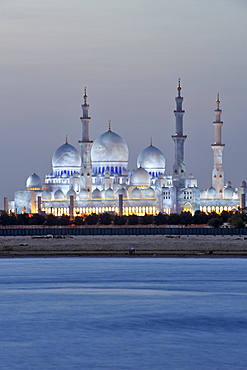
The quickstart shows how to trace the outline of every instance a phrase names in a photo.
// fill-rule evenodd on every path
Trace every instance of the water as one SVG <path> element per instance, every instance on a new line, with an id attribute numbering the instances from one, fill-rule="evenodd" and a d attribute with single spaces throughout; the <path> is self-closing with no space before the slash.
<path id="1" fill-rule="evenodd" d="M 246 349 L 247 335 L 247 259 L 169 259 L 147 258 L 83 258 L 35 259 L 0 259 L 0 369 L 211 369 L 247 369 L 247 353 Z"/>

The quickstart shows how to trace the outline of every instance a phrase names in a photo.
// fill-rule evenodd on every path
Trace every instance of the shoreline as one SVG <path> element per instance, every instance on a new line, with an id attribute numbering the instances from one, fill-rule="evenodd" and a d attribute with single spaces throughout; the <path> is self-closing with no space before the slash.
<path id="1" fill-rule="evenodd" d="M 0 237 L 0 258 L 45 258 L 76 257 L 107 257 L 134 258 L 141 257 L 145 258 L 149 257 L 164 258 L 186 258 L 190 257 L 197 258 L 247 258 L 247 238 L 243 236 L 197 236 L 193 235 L 185 236 L 164 236 L 158 235 L 138 236 L 122 235 L 120 236 L 69 236 L 62 238 L 44 238 L 27 236 L 13 237 Z M 129 248 L 135 248 L 135 255 L 129 255 Z"/>

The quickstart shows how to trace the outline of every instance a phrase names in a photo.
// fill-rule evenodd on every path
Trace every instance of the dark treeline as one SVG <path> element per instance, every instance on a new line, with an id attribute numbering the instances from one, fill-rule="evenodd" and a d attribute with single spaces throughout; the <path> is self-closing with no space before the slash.
<path id="1" fill-rule="evenodd" d="M 171 214 L 169 215 L 165 214 L 137 216 L 138 215 L 121 216 L 105 213 L 99 215 L 95 214 L 91 214 L 83 217 L 77 216 L 72 221 L 69 216 L 65 215 L 58 217 L 50 214 L 46 215 L 35 214 L 31 215 L 23 213 L 18 215 L 12 214 L 2 213 L 0 217 L 0 223 L 2 226 L 11 225 L 35 225 L 54 226 L 58 225 L 62 226 L 81 225 L 114 225 L 118 226 L 133 225 L 154 225 L 158 226 L 167 225 L 182 225 L 186 226 L 191 225 L 208 225 L 217 228 L 223 225 L 223 223 L 229 223 L 229 226 L 241 228 L 245 227 L 247 220 L 246 214 L 237 212 L 235 213 L 224 211 L 219 215 L 215 213 L 206 214 L 205 212 L 196 211 L 194 215 L 189 212 L 183 212 L 180 214 Z"/>

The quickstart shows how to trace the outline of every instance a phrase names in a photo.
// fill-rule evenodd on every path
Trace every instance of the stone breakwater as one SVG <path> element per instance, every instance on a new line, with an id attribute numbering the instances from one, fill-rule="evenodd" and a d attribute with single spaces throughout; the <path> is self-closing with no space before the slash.
<path id="1" fill-rule="evenodd" d="M 157 235 L 155 236 L 94 236 L 38 237 L 24 236 L 26 237 L 0 237 L 0 257 L 4 258 L 21 257 L 60 257 L 64 256 L 71 257 L 97 257 L 128 257 L 132 258 L 141 257 L 247 257 L 247 237 L 241 236 L 195 236 L 191 235 L 187 236 L 163 236 Z M 129 248 L 135 248 L 135 255 L 129 255 Z"/>

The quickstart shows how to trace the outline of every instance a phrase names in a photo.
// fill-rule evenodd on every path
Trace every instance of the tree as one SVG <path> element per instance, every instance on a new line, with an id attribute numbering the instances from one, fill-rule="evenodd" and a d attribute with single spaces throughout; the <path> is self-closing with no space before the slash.
<path id="1" fill-rule="evenodd" d="M 150 225 L 154 223 L 154 217 L 153 215 L 149 215 L 145 214 L 145 215 L 140 217 L 140 223 L 143 225 Z"/>
<path id="2" fill-rule="evenodd" d="M 84 225 L 85 223 L 85 222 L 81 216 L 76 216 L 74 220 L 74 224 L 77 225 Z"/>
<path id="3" fill-rule="evenodd" d="M 221 216 L 214 211 L 210 213 L 208 213 L 208 220 L 210 220 L 212 218 L 216 218 L 221 219 Z"/>
<path id="4" fill-rule="evenodd" d="M 233 212 L 231 211 L 222 211 L 221 216 L 221 220 L 222 218 L 223 223 L 228 222 L 228 220 L 233 214 Z"/>
<path id="5" fill-rule="evenodd" d="M 56 216 L 53 215 L 53 214 L 49 214 L 45 216 L 45 221 L 46 219 L 45 223 L 46 225 L 51 226 L 57 225 L 57 220 Z"/>
<path id="6" fill-rule="evenodd" d="M 232 227 L 241 228 L 245 228 L 246 221 L 246 215 L 243 213 L 235 213 L 235 214 L 231 216 L 228 220 L 228 221 Z"/>
<path id="7" fill-rule="evenodd" d="M 168 222 L 166 222 L 170 225 L 179 225 L 180 223 L 180 215 L 175 213 L 171 213 L 168 219 Z"/>
<path id="8" fill-rule="evenodd" d="M 193 218 L 193 223 L 197 225 L 206 224 L 208 223 L 209 218 L 207 214 L 203 212 L 200 211 L 200 210 L 196 210 L 198 211 L 195 211 Z"/>
<path id="9" fill-rule="evenodd" d="M 182 212 L 180 215 L 180 224 L 185 225 L 185 226 L 189 225 L 193 223 L 193 217 L 191 213 L 189 212 Z"/>
<path id="10" fill-rule="evenodd" d="M 17 216 L 13 213 L 11 213 L 9 217 L 9 222 L 10 220 L 9 224 L 12 225 L 17 225 L 18 223 Z"/>
<path id="11" fill-rule="evenodd" d="M 160 225 L 164 225 L 168 223 L 169 216 L 166 214 L 159 213 L 158 215 L 154 216 L 154 221 L 155 225 L 159 226 Z"/>
<path id="12" fill-rule="evenodd" d="M 131 215 L 129 215 L 128 218 L 128 224 L 131 225 L 138 225 L 139 223 L 139 217 L 137 215 L 133 214 Z"/>
<path id="13" fill-rule="evenodd" d="M 219 228 L 223 223 L 223 221 L 219 218 L 212 218 L 208 221 L 208 225 L 214 228 Z"/>
<path id="14" fill-rule="evenodd" d="M 4 212 L 1 214 L 0 221 L 3 226 L 9 225 L 10 223 L 10 216 L 5 212 Z"/>
<path id="15" fill-rule="evenodd" d="M 25 225 L 29 224 L 30 219 L 28 214 L 26 213 L 22 213 L 24 214 L 18 214 L 17 217 L 17 221 L 19 225 Z"/>
<path id="16" fill-rule="evenodd" d="M 93 213 L 94 214 L 87 215 L 85 221 L 87 225 L 97 225 L 99 221 L 99 216 L 97 214 Z"/>
<path id="17" fill-rule="evenodd" d="M 126 225 L 127 221 L 127 216 L 123 216 L 115 215 L 114 218 L 113 223 L 114 221 L 114 225 Z"/>
<path id="18" fill-rule="evenodd" d="M 113 219 L 112 215 L 106 212 L 102 214 L 100 214 L 99 221 L 101 225 L 110 225 Z"/>
<path id="19" fill-rule="evenodd" d="M 57 219 L 57 224 L 59 225 L 63 225 L 63 226 L 71 224 L 70 223 L 70 217 L 67 215 L 64 214 Z"/>
<path id="20" fill-rule="evenodd" d="M 29 219 L 29 225 L 43 225 L 45 221 L 45 217 L 43 215 L 39 214 L 33 214 Z"/>

